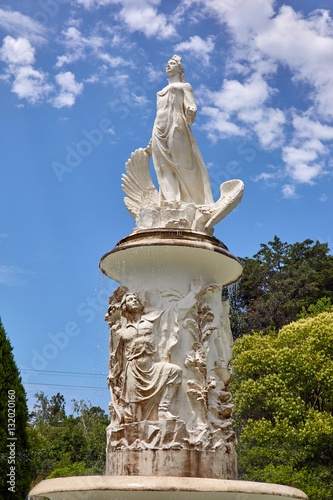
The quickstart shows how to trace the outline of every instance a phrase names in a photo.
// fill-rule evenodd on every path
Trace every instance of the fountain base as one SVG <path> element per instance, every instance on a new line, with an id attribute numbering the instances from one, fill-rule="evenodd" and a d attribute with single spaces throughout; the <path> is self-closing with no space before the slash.
<path id="1" fill-rule="evenodd" d="M 171 476 L 175 477 L 214 478 L 237 479 L 237 455 L 233 447 L 228 454 L 223 450 L 206 450 L 208 451 L 189 450 L 117 450 L 111 453 L 107 453 L 106 470 L 106 474 L 112 476 L 128 476 L 132 477 L 140 473 L 149 476 Z"/>
<path id="2" fill-rule="evenodd" d="M 170 500 L 171 491 L 173 500 L 201 499 L 214 500 L 285 500 L 293 499 L 308 500 L 307 495 L 298 489 L 281 485 L 243 481 L 200 478 L 161 477 L 145 476 L 129 476 L 125 477 L 113 476 L 81 476 L 77 477 L 60 478 L 45 480 L 34 487 L 30 494 L 30 499 L 46 498 L 50 500 L 151 500 L 157 499 L 162 500 Z"/>

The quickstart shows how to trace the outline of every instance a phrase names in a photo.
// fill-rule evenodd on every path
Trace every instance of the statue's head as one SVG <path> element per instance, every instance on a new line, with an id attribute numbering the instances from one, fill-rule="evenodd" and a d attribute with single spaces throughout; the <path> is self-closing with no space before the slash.
<path id="1" fill-rule="evenodd" d="M 123 297 L 120 304 L 122 316 L 127 317 L 129 314 L 138 313 L 142 314 L 144 310 L 144 306 L 143 305 L 138 298 L 136 294 L 132 293 L 126 293 Z"/>
<path id="2" fill-rule="evenodd" d="M 181 62 L 182 58 L 178 55 L 174 55 L 168 62 L 166 68 L 166 72 L 168 76 L 170 76 L 176 73 L 176 72 L 179 73 L 180 82 L 185 83 L 184 72 L 184 68 Z"/>

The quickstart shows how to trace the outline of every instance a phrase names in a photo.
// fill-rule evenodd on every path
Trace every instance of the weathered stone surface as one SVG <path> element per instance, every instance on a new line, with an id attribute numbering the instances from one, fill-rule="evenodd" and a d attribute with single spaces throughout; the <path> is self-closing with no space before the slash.
<path id="1" fill-rule="evenodd" d="M 184 447 L 185 439 L 189 437 L 184 420 L 178 420 L 150 421 L 145 421 L 122 425 L 116 428 L 111 425 L 107 428 L 108 446 L 107 451 L 114 451 L 118 449 L 131 449 L 135 450 L 152 449 L 181 449 Z"/>
<path id="2" fill-rule="evenodd" d="M 107 453 L 106 472 L 107 475 L 119 475 L 126 476 L 139 475 L 156 476 L 165 475 L 177 477 L 212 478 L 237 479 L 237 456 L 234 450 L 227 453 L 220 451 L 176 450 L 172 449 L 164 450 L 155 449 L 149 450 L 131 450 L 118 450 L 112 453 Z"/>
<path id="3" fill-rule="evenodd" d="M 236 441 L 231 415 L 233 408 L 229 389 L 230 373 L 229 364 L 232 353 L 232 340 L 228 315 L 230 306 L 225 302 L 221 302 L 221 285 L 190 273 L 185 281 L 179 279 L 171 267 L 168 271 L 174 278 L 174 287 L 166 286 L 155 289 L 151 281 L 146 288 L 141 280 L 132 291 L 124 284 L 113 292 L 106 317 L 110 330 L 110 363 L 108 380 L 111 394 L 111 423 L 107 430 L 107 474 L 167 474 L 166 464 L 171 454 L 177 476 L 190 473 L 187 469 L 189 463 L 196 464 L 194 470 L 201 470 L 201 477 L 237 478 L 235 445 Z"/>
<path id="4" fill-rule="evenodd" d="M 109 440 L 112 434 L 113 448 L 117 448 L 114 437 L 118 435 L 123 449 L 125 441 L 131 447 L 140 432 L 145 431 L 141 441 L 147 440 L 146 428 L 129 424 L 142 421 L 161 422 L 185 421 L 187 433 L 181 446 L 214 449 L 235 443 L 231 417 L 233 406 L 230 402 L 231 397 L 228 387 L 230 376 L 229 364 L 232 353 L 232 341 L 228 319 L 228 306 L 221 302 L 221 286 L 216 283 L 205 284 L 200 276 L 192 279 L 187 292 L 177 289 L 128 291 L 128 287 L 120 286 L 110 298 L 110 304 L 106 318 L 110 328 L 110 363 L 108 380 L 112 399 L 111 424 L 108 431 Z M 131 431 L 135 437 L 129 438 Z"/>

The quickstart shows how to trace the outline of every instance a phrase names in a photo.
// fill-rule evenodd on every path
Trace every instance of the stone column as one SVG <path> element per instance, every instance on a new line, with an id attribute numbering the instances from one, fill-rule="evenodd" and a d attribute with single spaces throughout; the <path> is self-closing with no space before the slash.
<path id="1" fill-rule="evenodd" d="M 237 479 L 236 437 L 233 428 L 231 395 L 229 389 L 232 342 L 229 320 L 229 303 L 221 300 L 222 287 L 237 280 L 242 272 L 242 265 L 219 240 L 206 234 L 183 229 L 163 229 L 138 231 L 120 241 L 113 250 L 102 257 L 100 267 L 103 273 L 121 284 L 112 295 L 106 318 L 110 331 L 110 358 L 108 382 L 111 394 L 110 412 L 111 422 L 107 430 L 107 450 L 106 475 L 125 475 L 199 477 L 229 479 Z"/>

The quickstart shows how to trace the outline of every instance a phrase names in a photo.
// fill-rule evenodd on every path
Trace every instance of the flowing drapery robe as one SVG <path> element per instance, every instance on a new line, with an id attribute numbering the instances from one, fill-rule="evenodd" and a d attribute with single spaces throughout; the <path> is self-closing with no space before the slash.
<path id="1" fill-rule="evenodd" d="M 136 326 L 128 322 L 119 332 L 119 341 L 115 353 L 116 362 L 111 375 L 116 378 L 123 371 L 123 384 L 121 394 L 121 399 L 126 403 L 139 403 L 141 408 L 140 414 L 141 420 L 147 420 L 153 409 L 157 407 L 167 384 L 177 385 L 181 384 L 182 369 L 176 365 L 165 362 L 154 362 L 154 356 L 156 352 L 155 336 L 152 332 L 153 324 L 147 317 L 143 317 Z"/>
<path id="2" fill-rule="evenodd" d="M 162 91 L 157 93 L 157 113 L 153 129 L 151 146 L 154 165 L 160 189 L 160 199 L 168 202 L 179 201 L 201 205 L 205 205 L 214 203 L 212 195 L 210 182 L 207 170 L 192 131 L 186 121 L 186 114 L 190 118 L 189 111 L 192 111 L 193 121 L 197 109 L 191 85 L 181 82 L 167 85 Z"/>

